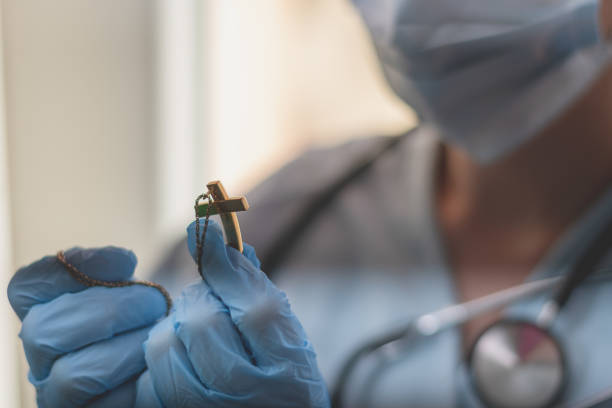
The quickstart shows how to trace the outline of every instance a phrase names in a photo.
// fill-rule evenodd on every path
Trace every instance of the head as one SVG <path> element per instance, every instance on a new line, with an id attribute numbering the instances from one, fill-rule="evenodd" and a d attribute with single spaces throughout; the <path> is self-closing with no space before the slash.
<path id="1" fill-rule="evenodd" d="M 612 107 L 609 91 L 600 87 L 610 85 L 609 77 L 612 48 L 602 39 L 606 30 L 600 19 L 608 13 L 607 7 L 600 7 L 597 0 L 374 0 L 353 0 L 369 28 L 386 76 L 393 90 L 417 111 L 422 121 L 437 127 L 443 140 L 466 151 L 476 162 L 487 164 L 500 159 L 546 133 L 556 122 L 569 121 L 579 113 L 588 116 Z M 597 98 L 589 97 L 590 93 L 599 93 Z M 584 104 L 585 108 L 577 109 L 576 104 Z"/>

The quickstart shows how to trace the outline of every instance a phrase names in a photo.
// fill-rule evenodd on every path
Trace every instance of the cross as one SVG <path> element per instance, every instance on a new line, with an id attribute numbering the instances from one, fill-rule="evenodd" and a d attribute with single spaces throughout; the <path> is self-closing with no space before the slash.
<path id="1" fill-rule="evenodd" d="M 249 205 L 245 197 L 229 197 L 225 189 L 220 181 L 213 181 L 207 184 L 207 188 L 213 199 L 212 206 L 209 210 L 209 205 L 207 201 L 197 205 L 196 210 L 197 217 L 204 217 L 207 215 L 220 215 L 223 227 L 227 240 L 227 244 L 242 252 L 243 248 L 242 238 L 240 228 L 235 212 L 246 211 L 249 209 Z"/>

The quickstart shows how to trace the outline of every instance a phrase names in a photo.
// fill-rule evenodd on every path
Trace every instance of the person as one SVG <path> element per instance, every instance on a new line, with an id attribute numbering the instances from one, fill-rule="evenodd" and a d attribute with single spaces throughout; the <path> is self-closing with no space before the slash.
<path id="1" fill-rule="evenodd" d="M 380 148 L 380 138 L 365 139 L 334 148 L 311 151 L 289 164 L 248 194 L 252 209 L 240 216 L 247 245 L 243 254 L 224 245 L 221 227 L 211 221 L 203 249 L 203 280 L 197 280 L 193 259 L 185 257 L 184 242 L 160 267 L 155 277 L 174 294 L 175 303 L 167 318 L 164 299 L 156 289 L 140 285 L 118 288 L 87 288 L 73 279 L 52 256 L 18 270 L 8 289 L 9 300 L 24 323 L 20 332 L 40 407 L 104 406 L 171 407 L 221 406 L 322 407 L 330 405 L 326 384 L 334 384 L 344 361 L 364 341 L 407 319 L 530 281 L 566 274 L 612 218 L 612 86 L 611 47 L 606 43 L 611 19 L 609 0 L 388 0 L 380 1 L 354 0 L 371 33 L 391 88 L 419 112 L 422 124 L 379 157 L 318 212 L 273 270 L 262 270 L 254 250 L 268 255 L 285 229 L 311 200 L 327 200 L 319 194 L 363 156 Z M 482 407 L 469 382 L 464 355 L 481 330 L 502 315 L 535 319 L 550 290 L 516 301 L 502 311 L 489 312 L 398 353 L 391 362 L 374 359 L 361 365 L 347 385 L 346 406 Z M 582 283 L 552 327 L 564 343 L 570 375 L 563 394 L 563 405 L 579 404 L 611 388 L 612 332 L 608 323 L 612 302 L 612 278 L 608 256 L 599 265 L 600 277 Z M 129 250 L 109 248 L 69 250 L 66 259 L 94 279 L 129 280 L 136 262 Z M 197 254 L 194 223 L 188 229 L 188 246 L 193 257 Z"/>

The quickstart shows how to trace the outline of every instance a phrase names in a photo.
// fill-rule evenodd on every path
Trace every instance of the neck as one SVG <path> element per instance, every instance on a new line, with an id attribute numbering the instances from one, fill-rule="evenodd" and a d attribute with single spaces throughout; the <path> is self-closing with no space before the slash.
<path id="1" fill-rule="evenodd" d="M 484 166 L 474 162 L 462 152 L 451 147 L 446 147 L 438 185 L 438 206 L 440 223 L 450 247 L 451 256 L 455 258 L 472 249 L 481 254 L 486 247 L 492 259 L 482 261 L 484 267 L 489 262 L 519 263 L 524 266 L 533 266 L 563 230 L 592 204 L 612 182 L 612 120 L 608 107 L 612 106 L 612 70 L 608 70 L 583 98 L 533 140 L 499 162 Z"/>

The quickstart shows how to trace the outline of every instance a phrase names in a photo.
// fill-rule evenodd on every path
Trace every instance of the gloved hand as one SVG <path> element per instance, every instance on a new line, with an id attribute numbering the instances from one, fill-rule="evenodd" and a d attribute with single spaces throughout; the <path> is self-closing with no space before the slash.
<path id="1" fill-rule="evenodd" d="M 146 369 L 142 345 L 151 327 L 166 311 L 165 297 L 156 289 L 139 285 L 119 288 L 94 287 L 87 288 L 72 277 L 56 257 L 49 256 L 19 270 L 8 285 L 8 297 L 13 308 L 22 321 L 20 336 L 30 368 L 29 379 L 36 389 L 38 406 L 46 408 L 61 407 L 133 407 L 137 376 Z M 65 252 L 66 260 L 91 278 L 108 281 L 125 281 L 131 279 L 137 260 L 131 251 L 113 247 L 95 249 L 74 248 Z"/>
<path id="2" fill-rule="evenodd" d="M 245 245 L 244 254 L 225 244 L 220 226 L 211 221 L 205 240 L 202 264 L 205 280 L 187 287 L 176 302 L 172 313 L 152 330 L 145 344 L 145 356 L 148 369 L 139 380 L 136 407 L 143 408 L 168 407 L 176 408 L 197 407 L 329 407 L 327 389 L 317 367 L 315 354 L 300 323 L 291 311 L 286 295 L 273 285 L 261 270 L 253 249 Z M 188 227 L 188 243 L 191 254 L 195 259 L 195 222 Z"/>

